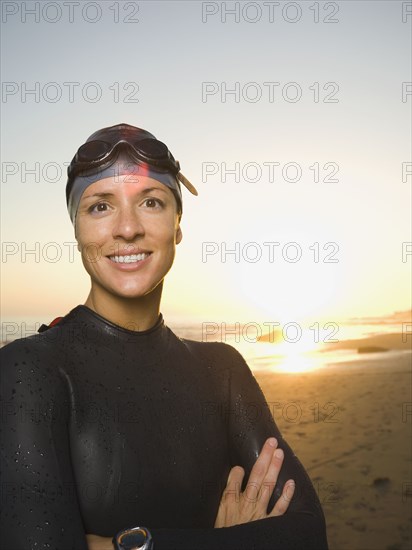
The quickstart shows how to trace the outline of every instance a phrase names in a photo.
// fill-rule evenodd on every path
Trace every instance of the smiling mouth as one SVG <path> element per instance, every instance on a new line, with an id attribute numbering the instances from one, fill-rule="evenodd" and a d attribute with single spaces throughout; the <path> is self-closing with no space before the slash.
<path id="1" fill-rule="evenodd" d="M 118 255 L 110 256 L 109 255 L 109 259 L 115 263 L 135 263 L 141 261 L 145 259 L 151 255 L 151 252 L 147 253 L 145 253 L 126 255 L 116 256 Z"/>

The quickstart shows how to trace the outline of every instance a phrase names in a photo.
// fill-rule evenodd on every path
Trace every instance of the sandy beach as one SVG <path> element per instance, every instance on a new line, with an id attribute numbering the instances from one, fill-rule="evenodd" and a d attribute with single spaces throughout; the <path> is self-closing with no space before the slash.
<path id="1" fill-rule="evenodd" d="M 412 428 L 411 365 L 412 355 L 407 352 L 384 366 L 380 362 L 345 366 L 344 364 L 315 372 L 297 374 L 254 372 L 270 405 L 282 434 L 305 466 L 317 490 L 326 518 L 330 550 L 410 550 L 412 543 L 412 487 L 411 436 Z"/>

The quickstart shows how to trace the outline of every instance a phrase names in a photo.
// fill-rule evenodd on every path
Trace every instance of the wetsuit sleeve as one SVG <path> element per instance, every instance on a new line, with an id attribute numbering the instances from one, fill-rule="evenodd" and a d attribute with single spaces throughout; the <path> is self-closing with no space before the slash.
<path id="1" fill-rule="evenodd" d="M 270 510 L 281 494 L 285 483 L 288 479 L 293 479 L 296 483 L 295 493 L 287 511 L 305 513 L 314 517 L 324 518 L 319 500 L 312 484 L 302 464 L 284 439 L 275 422 L 272 414 L 261 389 L 242 356 L 232 346 L 224 346 L 229 349 L 230 356 L 227 361 L 230 366 L 230 405 L 228 413 L 229 421 L 229 440 L 231 452 L 231 460 L 233 465 L 241 465 L 245 470 L 244 486 L 264 443 L 268 437 L 276 437 L 279 446 L 284 452 L 284 459 L 269 507 Z"/>
<path id="2" fill-rule="evenodd" d="M 42 349 L 42 343 L 34 344 L 29 339 L 11 343 L 0 350 L 1 405 L 2 409 L 1 430 L 1 461 L 2 481 L 0 537 L 0 547 L 5 550 L 57 549 L 62 550 L 87 550 L 87 544 L 78 503 L 71 463 L 68 429 L 69 411 L 69 389 L 64 379 L 59 373 L 59 363 L 63 358 L 50 358 L 50 354 Z"/>
<path id="3" fill-rule="evenodd" d="M 296 483 L 295 493 L 287 511 L 284 515 L 226 528 L 189 530 L 153 530 L 156 550 L 251 550 L 328 550 L 324 515 L 317 495 L 309 478 L 302 465 L 282 436 L 275 423 L 267 403 L 260 388 L 243 358 L 234 348 L 225 344 L 218 344 L 230 373 L 230 380 L 228 414 L 228 435 L 232 465 L 241 465 L 245 470 L 245 483 L 266 439 L 272 436 L 277 438 L 285 456 L 281 471 L 269 507 L 271 508 L 281 493 L 286 480 L 294 479 Z"/>

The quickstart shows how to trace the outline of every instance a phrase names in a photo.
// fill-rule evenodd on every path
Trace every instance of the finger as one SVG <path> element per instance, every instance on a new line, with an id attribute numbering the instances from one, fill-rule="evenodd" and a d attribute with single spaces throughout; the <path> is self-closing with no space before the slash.
<path id="1" fill-rule="evenodd" d="M 277 442 L 276 438 L 269 438 L 265 443 L 258 458 L 257 459 L 252 469 L 248 481 L 261 484 L 266 475 L 272 459 L 274 451 L 277 446 Z"/>
<path id="2" fill-rule="evenodd" d="M 234 466 L 230 471 L 226 487 L 223 496 L 225 500 L 227 499 L 238 502 L 241 489 L 242 483 L 245 473 L 244 469 L 239 466 Z"/>
<path id="3" fill-rule="evenodd" d="M 268 503 L 276 484 L 280 470 L 282 466 L 284 458 L 284 453 L 282 449 L 278 448 L 274 451 L 268 470 L 265 477 L 262 483 L 261 492 L 261 506 L 267 507 Z"/>
<path id="4" fill-rule="evenodd" d="M 225 524 L 226 513 L 226 509 L 223 504 L 223 501 L 221 500 L 216 518 L 214 526 L 216 528 L 223 527 Z"/>
<path id="5" fill-rule="evenodd" d="M 243 468 L 239 466 L 235 466 L 230 470 L 226 487 L 222 495 L 215 523 L 215 527 L 222 527 L 233 524 L 234 518 L 236 518 L 236 513 L 239 501 L 240 501 L 240 492 L 245 472 Z"/>
<path id="6" fill-rule="evenodd" d="M 95 535 L 91 534 L 87 534 L 86 537 L 88 548 L 88 550 L 95 550 L 99 548 L 98 537 Z"/>
<path id="7" fill-rule="evenodd" d="M 286 512 L 293 497 L 295 489 L 295 484 L 294 480 L 288 480 L 285 484 L 283 489 L 282 494 L 277 501 L 272 511 L 268 516 L 277 516 L 282 515 Z"/>
<path id="8" fill-rule="evenodd" d="M 284 457 L 284 453 L 281 448 L 277 448 L 274 452 L 268 469 L 265 477 L 264 482 L 272 483 L 276 483 L 277 479 L 283 463 Z"/>
<path id="9" fill-rule="evenodd" d="M 259 456 L 254 465 L 250 474 L 247 486 L 244 494 L 248 501 L 252 502 L 256 502 L 261 489 L 262 483 L 264 480 L 270 467 L 274 451 L 277 445 L 277 441 L 276 438 L 269 438 L 265 443 Z"/>

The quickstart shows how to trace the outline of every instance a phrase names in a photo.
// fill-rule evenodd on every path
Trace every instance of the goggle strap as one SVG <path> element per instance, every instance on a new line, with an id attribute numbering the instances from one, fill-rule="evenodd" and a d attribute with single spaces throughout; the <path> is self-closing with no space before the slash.
<path id="1" fill-rule="evenodd" d="M 177 177 L 182 184 L 190 191 L 193 195 L 198 196 L 198 192 L 196 189 L 184 175 L 179 171 L 177 175 Z"/>

